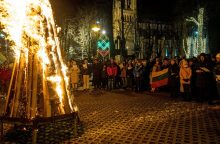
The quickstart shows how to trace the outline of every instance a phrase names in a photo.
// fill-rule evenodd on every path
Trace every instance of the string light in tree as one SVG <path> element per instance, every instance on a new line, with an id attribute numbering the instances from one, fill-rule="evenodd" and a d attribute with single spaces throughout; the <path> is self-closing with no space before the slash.
<path id="1" fill-rule="evenodd" d="M 205 24 L 204 26 L 205 16 L 205 9 L 203 8 L 199 8 L 199 12 L 198 14 L 197 21 L 194 17 L 190 17 L 185 20 L 189 22 L 194 22 L 196 24 L 198 31 L 195 32 L 195 35 L 197 36 L 191 36 L 194 37 L 194 42 L 191 44 L 188 43 L 190 42 L 186 42 L 190 45 L 194 45 L 193 49 L 193 54 L 190 54 L 191 48 L 192 47 L 188 46 L 188 52 L 186 53 L 188 56 L 191 55 L 196 56 L 201 53 L 206 53 L 208 51 L 207 46 L 207 39 L 208 38 L 204 37 L 204 28 Z"/>

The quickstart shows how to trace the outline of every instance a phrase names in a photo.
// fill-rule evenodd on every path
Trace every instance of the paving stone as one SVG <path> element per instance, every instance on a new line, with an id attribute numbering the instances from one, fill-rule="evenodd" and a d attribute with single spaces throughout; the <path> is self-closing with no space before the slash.
<path id="1" fill-rule="evenodd" d="M 81 123 L 77 128 L 77 135 L 74 135 L 73 128 L 73 124 L 69 123 L 59 123 L 55 126 L 50 125 L 50 128 L 46 128 L 42 126 L 38 133 L 44 133 L 39 136 L 45 143 L 84 144 L 100 144 L 104 143 L 121 144 L 129 144 L 142 143 L 146 144 L 165 143 L 181 144 L 190 143 L 220 143 L 220 106 L 209 106 L 205 103 L 183 102 L 178 99 L 171 99 L 166 96 L 166 94 L 158 93 L 151 95 L 147 93 L 134 93 L 131 91 L 120 91 L 114 90 L 110 92 L 97 92 L 93 93 L 87 92 L 88 93 L 76 92 L 76 103 L 78 104 Z M 4 131 L 7 132 L 11 126 L 7 125 Z"/>

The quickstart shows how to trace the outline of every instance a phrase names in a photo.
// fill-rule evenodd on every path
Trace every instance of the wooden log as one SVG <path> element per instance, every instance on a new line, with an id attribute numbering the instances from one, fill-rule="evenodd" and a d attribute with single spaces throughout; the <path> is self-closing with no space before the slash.
<path id="1" fill-rule="evenodd" d="M 13 103 L 12 111 L 11 112 L 11 116 L 16 117 L 18 109 L 19 104 L 19 100 L 21 92 L 22 79 L 23 75 L 23 71 L 25 63 L 25 58 L 23 53 L 21 53 L 20 64 L 18 71 L 18 76 L 16 81 L 17 81 L 15 86 L 16 88 L 15 95 Z"/>
<path id="2" fill-rule="evenodd" d="M 39 129 L 33 128 L 32 133 L 32 144 L 37 144 L 37 140 L 38 130 Z"/>
<path id="3" fill-rule="evenodd" d="M 21 57 L 21 53 L 20 52 L 20 56 L 18 60 L 14 62 L 17 63 L 16 66 L 16 72 L 13 76 L 14 78 L 12 79 L 16 79 L 12 82 L 12 87 L 10 91 L 8 92 L 10 92 L 9 97 L 9 99 L 11 95 L 12 98 L 10 99 L 12 99 L 10 104 L 8 103 L 10 110 L 10 114 L 9 112 L 10 116 L 11 117 L 14 110 L 14 104 L 16 96 L 17 86 L 18 80 L 20 69 L 20 65 L 21 65 L 20 61 Z M 7 110 L 7 106 L 6 104 L 6 108 Z"/>
<path id="4" fill-rule="evenodd" d="M 31 104 L 32 90 L 32 85 L 33 81 L 32 83 L 33 73 L 33 54 L 29 54 L 29 58 L 28 69 L 28 76 L 27 91 L 27 107 L 26 105 L 27 113 L 27 118 L 30 119 L 31 117 Z"/>
<path id="5" fill-rule="evenodd" d="M 37 89 L 38 84 L 37 86 L 38 80 L 38 59 L 37 54 L 34 54 L 33 65 L 33 71 L 32 86 L 32 93 L 31 108 L 31 118 L 35 118 L 37 111 L 37 99 L 38 101 L 37 96 L 37 91 L 38 87 Z"/>
<path id="6" fill-rule="evenodd" d="M 12 93 L 12 88 L 13 82 L 16 77 L 15 72 L 17 64 L 18 63 L 14 62 L 13 69 L 11 77 L 9 86 L 7 95 L 6 100 L 4 113 L 6 114 L 7 109 L 8 107 L 10 94 Z"/>
<path id="7" fill-rule="evenodd" d="M 43 86 L 43 90 L 44 104 L 44 116 L 46 117 L 50 117 L 51 115 L 51 108 L 50 99 L 50 95 L 48 89 L 47 80 L 46 79 L 47 73 L 47 69 L 46 69 L 44 70 L 43 71 L 43 76 L 42 80 Z"/>

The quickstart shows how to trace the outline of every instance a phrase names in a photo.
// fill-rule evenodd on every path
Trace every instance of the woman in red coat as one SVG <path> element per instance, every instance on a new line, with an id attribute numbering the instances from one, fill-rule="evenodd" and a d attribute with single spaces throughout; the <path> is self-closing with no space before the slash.
<path id="1" fill-rule="evenodd" d="M 117 67 L 113 60 L 111 60 L 110 64 L 108 64 L 107 68 L 108 82 L 108 89 L 111 90 L 113 89 L 115 81 L 115 76 L 116 78 L 117 72 L 118 72 Z"/>

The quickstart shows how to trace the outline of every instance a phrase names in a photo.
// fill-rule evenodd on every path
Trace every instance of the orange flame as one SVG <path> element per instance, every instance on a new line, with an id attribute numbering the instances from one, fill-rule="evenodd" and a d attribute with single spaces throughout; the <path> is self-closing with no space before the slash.
<path id="1" fill-rule="evenodd" d="M 0 23 L 4 27 L 3 31 L 7 34 L 7 39 L 13 43 L 11 46 L 14 52 L 14 55 L 17 63 L 20 58 L 20 53 L 25 53 L 25 59 L 28 59 L 28 52 L 37 53 L 42 66 L 43 72 L 47 69 L 47 67 L 52 65 L 51 59 L 53 61 L 55 68 L 54 72 L 54 76 L 50 77 L 44 77 L 44 80 L 48 80 L 54 84 L 54 88 L 59 98 L 61 105 L 63 105 L 63 95 L 65 90 L 68 97 L 69 104 L 72 111 L 77 111 L 78 109 L 77 107 L 72 105 L 70 94 L 68 88 L 69 83 L 69 79 L 67 75 L 67 71 L 68 69 L 64 62 L 62 58 L 60 45 L 59 40 L 57 34 L 57 28 L 55 23 L 51 6 L 48 0 L 0 0 Z M 65 82 L 65 89 L 61 85 L 61 78 L 63 78 Z M 57 72 L 59 68 L 61 72 Z M 57 64 L 60 63 L 60 65 Z"/>

